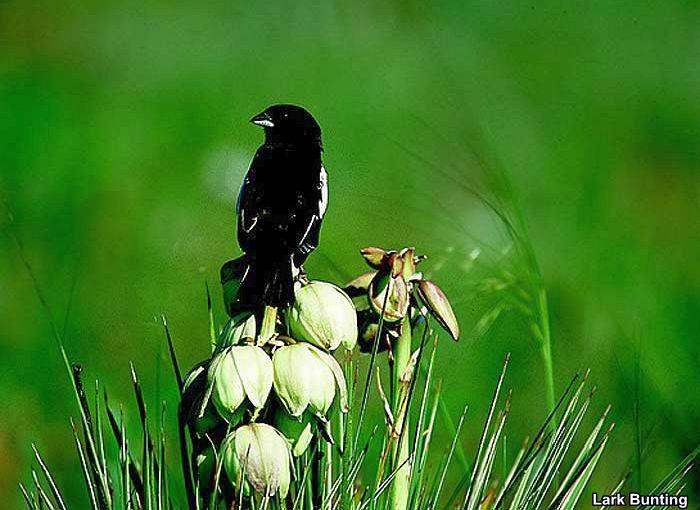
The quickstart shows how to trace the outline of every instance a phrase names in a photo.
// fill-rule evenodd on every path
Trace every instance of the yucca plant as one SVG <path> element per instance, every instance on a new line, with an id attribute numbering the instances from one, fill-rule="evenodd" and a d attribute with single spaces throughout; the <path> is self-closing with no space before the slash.
<path id="1" fill-rule="evenodd" d="M 114 406 L 100 386 L 86 390 L 79 366 L 71 364 L 59 338 L 60 351 L 72 382 L 80 419 L 72 423 L 75 445 L 91 508 L 95 510 L 227 509 L 430 510 L 441 508 L 475 509 L 575 509 L 609 441 L 613 427 L 606 408 L 591 430 L 581 430 L 585 415 L 594 411 L 587 373 L 575 375 L 545 421 L 518 450 L 514 460 L 509 461 L 506 432 L 512 394 L 503 390 L 509 358 L 498 376 L 479 442 L 464 449 L 461 438 L 468 402 L 456 420 L 445 420 L 444 427 L 456 422 L 450 444 L 443 452 L 434 443 L 435 429 L 441 426 L 442 388 L 434 363 L 442 335 L 457 339 L 460 333 L 451 306 L 438 286 L 416 270 L 422 259 L 411 249 L 396 251 L 373 248 L 361 251 L 372 270 L 341 289 L 326 282 L 302 282 L 293 307 L 265 317 L 232 317 L 221 329 L 212 321 L 213 355 L 183 375 L 166 320 L 162 323 L 181 399 L 178 416 L 179 458 L 168 456 L 162 411 L 156 420 L 148 415 L 139 379 L 133 365 L 131 371 L 141 429 L 137 436 L 126 429 L 123 409 Z M 43 456 L 34 448 L 38 469 L 20 488 L 29 510 L 76 508 L 65 499 Z M 679 495 L 697 454 L 694 450 L 653 492 Z M 384 407 L 384 423 L 366 423 L 366 411 L 373 391 Z M 627 480 L 625 475 L 608 490 L 620 490 Z M 106 441 L 116 441 L 118 454 L 113 457 Z M 378 445 L 379 457 L 369 454 Z M 172 479 L 181 472 L 182 482 Z"/>

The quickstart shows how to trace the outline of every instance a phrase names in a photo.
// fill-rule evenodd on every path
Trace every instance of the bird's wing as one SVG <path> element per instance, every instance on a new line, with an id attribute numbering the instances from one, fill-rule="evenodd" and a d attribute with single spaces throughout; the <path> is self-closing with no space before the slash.
<path id="1" fill-rule="evenodd" d="M 321 165 L 317 193 L 318 198 L 315 210 L 312 209 L 313 213 L 308 218 L 304 227 L 298 240 L 298 244 L 302 245 L 310 241 L 315 235 L 317 244 L 318 231 L 321 223 L 326 212 L 328 204 L 328 175 L 324 167 Z"/>
<path id="2" fill-rule="evenodd" d="M 250 173 L 246 176 L 240 191 L 237 202 L 238 223 L 239 229 L 246 233 L 250 233 L 257 223 L 258 219 L 257 214 L 254 207 L 252 207 L 252 201 L 254 198 L 254 183 L 253 185 Z"/>
<path id="3" fill-rule="evenodd" d="M 321 225 L 321 220 L 318 216 L 314 214 L 310 218 L 294 253 L 294 262 L 296 267 L 300 267 L 312 251 L 317 248 L 319 241 L 319 236 Z"/>
<path id="4" fill-rule="evenodd" d="M 259 154 L 256 154 L 245 177 L 238 196 L 236 208 L 238 219 L 238 239 L 242 249 L 246 252 L 256 237 L 256 229 L 259 225 L 259 220 L 260 208 L 258 203 L 260 196 L 256 184 L 256 168 L 260 166 L 261 160 Z"/>
<path id="5" fill-rule="evenodd" d="M 328 177 L 325 169 L 322 165 L 320 174 L 318 194 L 317 209 L 307 219 L 303 229 L 300 229 L 301 234 L 297 243 L 297 249 L 295 255 L 295 262 L 297 266 L 301 265 L 311 252 L 318 246 L 319 240 L 319 235 L 322 221 L 327 209 L 328 203 Z"/>

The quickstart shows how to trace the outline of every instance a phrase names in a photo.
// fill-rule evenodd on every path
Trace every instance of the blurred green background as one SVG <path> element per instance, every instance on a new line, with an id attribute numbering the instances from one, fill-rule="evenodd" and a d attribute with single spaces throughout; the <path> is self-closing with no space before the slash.
<path id="1" fill-rule="evenodd" d="M 528 325 L 507 309 L 483 335 L 469 334 L 492 306 L 474 293 L 480 282 L 509 243 L 497 219 L 457 182 L 491 194 L 489 172 L 472 154 L 486 155 L 510 177 L 549 292 L 556 386 L 560 392 L 577 369 L 590 367 L 597 388 L 595 415 L 609 403 L 618 426 L 591 487 L 607 489 L 634 460 L 636 433 L 648 452 L 641 483 L 649 488 L 698 442 L 700 299 L 700 8 L 699 2 L 592 2 L 292 2 L 251 6 L 229 2 L 0 2 L 0 195 L 14 211 L 14 225 L 2 213 L 0 246 L 0 500 L 19 504 L 17 482 L 29 476 L 32 440 L 42 450 L 70 496 L 84 502 L 68 421 L 77 411 L 50 330 L 9 229 L 18 233 L 73 358 L 84 365 L 88 382 L 99 376 L 114 400 L 123 402 L 135 413 L 129 387 L 128 362 L 133 360 L 153 404 L 164 397 L 174 422 L 175 391 L 157 318 L 163 312 L 169 317 L 182 363 L 188 366 L 208 355 L 205 281 L 213 286 L 218 320 L 222 320 L 217 268 L 236 253 L 233 210 L 239 183 L 263 134 L 246 121 L 272 102 L 293 102 L 309 107 L 323 126 L 332 197 L 319 249 L 306 266 L 312 276 L 340 282 L 364 269 L 358 248 L 371 244 L 392 247 L 414 245 L 432 257 L 424 267 L 452 298 L 466 334 L 459 344 L 443 341 L 438 362 L 453 413 L 471 403 L 463 445 L 471 457 L 503 356 L 513 353 L 508 383 L 515 390 L 508 442 L 514 446 L 537 429 L 546 412 L 542 365 Z"/>

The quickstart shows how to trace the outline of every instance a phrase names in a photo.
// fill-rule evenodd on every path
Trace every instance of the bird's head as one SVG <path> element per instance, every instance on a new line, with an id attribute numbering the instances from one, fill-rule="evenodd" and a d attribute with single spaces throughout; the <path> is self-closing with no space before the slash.
<path id="1" fill-rule="evenodd" d="M 321 147 L 321 130 L 319 125 L 310 113 L 302 107 L 288 104 L 278 104 L 271 106 L 252 118 L 250 122 L 264 128 L 267 142 L 288 144 L 311 145 Z"/>

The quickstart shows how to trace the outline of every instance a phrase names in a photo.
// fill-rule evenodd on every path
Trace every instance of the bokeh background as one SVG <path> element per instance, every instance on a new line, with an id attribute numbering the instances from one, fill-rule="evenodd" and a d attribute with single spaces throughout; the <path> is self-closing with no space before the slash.
<path id="1" fill-rule="evenodd" d="M 33 2 L 8 0 L 0 3 L 0 195 L 13 214 L 12 224 L 3 210 L 0 226 L 0 496 L 6 509 L 19 504 L 17 481 L 30 477 L 31 441 L 42 450 L 72 500 L 85 502 L 67 419 L 77 413 L 50 328 L 11 232 L 19 237 L 73 358 L 84 365 L 88 381 L 99 377 L 113 399 L 132 407 L 127 364 L 133 360 L 153 404 L 165 398 L 174 417 L 175 392 L 157 316 L 168 315 L 182 363 L 189 366 L 209 353 L 205 282 L 212 286 L 218 321 L 223 321 L 217 268 L 236 253 L 233 210 L 239 184 L 262 134 L 246 120 L 272 102 L 292 102 L 308 106 L 323 126 L 332 197 L 319 251 L 306 266 L 313 276 L 340 282 L 362 270 L 359 247 L 414 245 L 432 257 L 424 267 L 452 298 L 466 334 L 459 344 L 441 343 L 438 366 L 453 414 L 467 401 L 471 406 L 462 445 L 471 456 L 503 356 L 513 353 L 508 385 L 515 389 L 509 441 L 514 446 L 536 430 L 547 412 L 542 365 L 527 323 L 506 308 L 488 328 L 474 328 L 496 305 L 475 292 L 509 247 L 500 222 L 467 188 L 493 196 L 501 192 L 493 168 L 506 174 L 536 254 L 549 295 L 556 387 L 560 392 L 577 369 L 590 367 L 596 386 L 595 415 L 609 403 L 618 426 L 591 487 L 604 490 L 633 463 L 639 441 L 645 451 L 640 483 L 649 488 L 698 443 L 700 300 L 700 5 L 696 2 L 534 2 L 442 1 L 234 3 L 230 2 Z"/>

